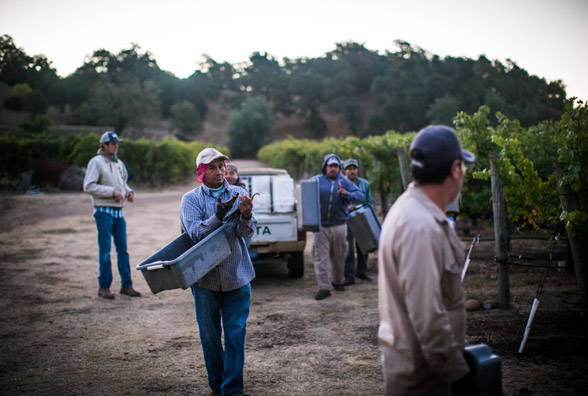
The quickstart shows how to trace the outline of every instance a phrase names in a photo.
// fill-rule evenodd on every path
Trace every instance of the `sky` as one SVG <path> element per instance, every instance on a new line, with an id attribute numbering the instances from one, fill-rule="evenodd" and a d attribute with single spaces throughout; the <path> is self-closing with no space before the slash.
<path id="1" fill-rule="evenodd" d="M 292 0 L 287 2 L 279 0 L 99 0 L 0 0 L 0 35 L 10 35 L 17 46 L 30 55 L 43 54 L 50 60 L 60 76 L 65 77 L 83 64 L 85 57 L 102 48 L 116 54 L 136 43 L 144 50 L 151 52 L 160 67 L 184 79 L 198 68 L 205 54 L 218 62 L 240 63 L 247 61 L 253 52 L 266 52 L 279 60 L 283 58 L 319 57 L 335 49 L 336 43 L 352 41 L 364 44 L 366 48 L 383 54 L 398 51 L 394 40 L 403 40 L 439 56 L 465 57 L 475 59 L 480 55 L 503 62 L 510 59 L 523 69 L 548 81 L 563 80 L 568 95 L 588 101 L 588 0 Z"/>

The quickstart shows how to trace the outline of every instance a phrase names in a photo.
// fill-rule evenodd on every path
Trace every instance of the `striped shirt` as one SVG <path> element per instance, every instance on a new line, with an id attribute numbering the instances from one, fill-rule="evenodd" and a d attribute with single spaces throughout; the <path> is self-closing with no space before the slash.
<path id="1" fill-rule="evenodd" d="M 93 214 L 100 213 L 104 213 L 108 214 L 114 218 L 123 218 L 123 208 L 121 208 L 97 206 L 98 207 L 94 207 L 94 209 Z"/>
<path id="2" fill-rule="evenodd" d="M 257 224 L 253 215 L 248 221 L 242 217 L 231 227 L 225 229 L 226 236 L 231 250 L 230 256 L 198 281 L 197 286 L 214 291 L 229 291 L 237 289 L 246 285 L 255 277 L 255 273 L 244 238 L 252 237 Z M 193 241 L 197 242 L 201 240 L 223 224 L 215 215 L 216 211 L 217 199 L 213 197 L 211 190 L 205 184 L 183 195 L 180 210 L 180 220 L 183 231 L 187 232 Z M 224 180 L 224 188 L 220 196 L 222 202 L 228 201 L 236 193 L 243 195 L 247 192 L 241 187 L 230 185 Z M 228 216 L 238 210 L 239 198 L 238 197 Z"/>

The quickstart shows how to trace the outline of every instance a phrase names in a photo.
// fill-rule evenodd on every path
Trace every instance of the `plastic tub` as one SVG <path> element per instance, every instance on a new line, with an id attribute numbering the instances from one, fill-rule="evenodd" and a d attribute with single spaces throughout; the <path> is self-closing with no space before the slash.
<path id="1" fill-rule="evenodd" d="M 186 289 L 195 283 L 229 256 L 231 252 L 225 233 L 226 224 L 214 231 L 199 242 L 195 244 L 189 236 L 185 233 L 181 235 L 154 254 L 139 264 L 136 269 L 141 271 L 151 290 L 155 294 L 161 291 L 179 288 Z"/>
<path id="2" fill-rule="evenodd" d="M 366 254 L 376 250 L 378 248 L 381 226 L 373 210 L 369 205 L 364 205 L 349 214 L 348 225 L 362 253 Z"/>

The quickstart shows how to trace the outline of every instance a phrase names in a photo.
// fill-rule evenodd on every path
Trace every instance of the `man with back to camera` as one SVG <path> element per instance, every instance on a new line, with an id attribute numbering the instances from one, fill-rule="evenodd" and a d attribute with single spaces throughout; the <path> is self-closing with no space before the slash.
<path id="1" fill-rule="evenodd" d="M 372 281 L 367 272 L 368 254 L 363 253 L 360 249 L 349 227 L 348 226 L 347 231 L 348 253 L 345 262 L 344 270 L 345 276 L 345 286 L 352 285 L 355 283 L 355 278 L 361 279 L 367 281 Z M 345 172 L 345 176 L 363 192 L 364 196 L 363 200 L 356 202 L 350 203 L 348 207 L 349 213 L 356 209 L 358 205 L 368 205 L 373 207 L 372 197 L 369 188 L 369 182 L 358 175 L 359 168 L 358 163 L 355 159 L 349 159 L 344 162 L 343 168 Z M 356 267 L 355 250 L 357 251 L 357 265 Z"/>
<path id="2" fill-rule="evenodd" d="M 110 131 L 102 135 L 100 141 L 101 146 L 97 155 L 89 161 L 84 181 L 84 191 L 92 196 L 94 207 L 94 215 L 98 231 L 99 259 L 99 275 L 98 279 L 99 287 L 98 296 L 107 299 L 115 299 L 110 290 L 113 277 L 112 273 L 110 253 L 112 238 L 116 247 L 118 269 L 121 279 L 121 286 L 120 293 L 132 297 L 139 297 L 140 293 L 133 289 L 130 270 L 129 255 L 127 251 L 126 222 L 123 215 L 123 208 L 125 199 L 132 203 L 135 197 L 133 190 L 127 184 L 128 174 L 124 163 L 117 158 L 118 144 L 123 141 L 115 133 Z"/>
<path id="3" fill-rule="evenodd" d="M 253 204 L 245 190 L 238 186 L 230 185 L 225 178 L 227 156 L 212 148 L 206 148 L 200 152 L 197 158 L 197 179 L 203 185 L 185 194 L 182 199 L 180 210 L 180 217 L 182 228 L 196 243 L 223 225 L 223 219 L 233 219 L 224 231 L 231 249 L 231 255 L 191 287 L 195 305 L 196 315 L 208 378 L 208 383 L 212 390 L 212 395 L 236 396 L 243 395 L 243 376 L 246 324 L 249 313 L 251 290 L 250 282 L 256 276 L 244 238 L 251 238 L 256 227 L 257 223 L 252 213 Z M 221 338 L 223 330 L 225 341 L 224 351 Z"/>
<path id="4" fill-rule="evenodd" d="M 315 300 L 321 300 L 331 296 L 331 283 L 336 291 L 344 291 L 344 260 L 348 251 L 347 236 L 348 204 L 353 201 L 359 201 L 363 200 L 363 194 L 356 186 L 341 174 L 341 162 L 338 156 L 334 154 L 327 154 L 324 158 L 322 169 L 322 174 L 313 177 L 318 181 L 321 217 L 321 230 L 313 233 L 314 239 L 312 252 L 315 271 L 319 290 L 315 296 Z"/>
<path id="5" fill-rule="evenodd" d="M 381 319 L 378 336 L 382 354 L 387 395 L 478 395 L 478 390 L 464 357 L 465 317 L 464 295 L 460 276 L 464 261 L 464 245 L 448 222 L 445 213 L 446 206 L 456 199 L 461 189 L 466 171 L 464 163 L 475 163 L 475 155 L 461 148 L 455 131 L 446 126 L 436 125 L 421 129 L 412 141 L 410 149 L 412 174 L 414 181 L 393 205 L 386 217 L 382 228 L 378 256 L 379 310 Z"/>

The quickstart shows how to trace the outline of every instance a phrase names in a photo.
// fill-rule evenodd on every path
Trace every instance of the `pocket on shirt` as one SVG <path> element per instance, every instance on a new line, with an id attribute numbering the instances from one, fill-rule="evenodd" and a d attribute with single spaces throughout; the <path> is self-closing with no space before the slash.
<path id="1" fill-rule="evenodd" d="M 443 270 L 442 289 L 444 303 L 447 309 L 453 308 L 463 303 L 463 289 L 461 279 L 462 265 L 453 256 L 445 261 Z"/>

